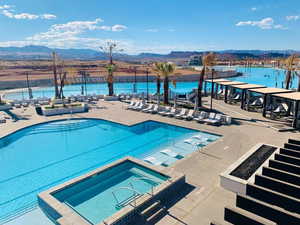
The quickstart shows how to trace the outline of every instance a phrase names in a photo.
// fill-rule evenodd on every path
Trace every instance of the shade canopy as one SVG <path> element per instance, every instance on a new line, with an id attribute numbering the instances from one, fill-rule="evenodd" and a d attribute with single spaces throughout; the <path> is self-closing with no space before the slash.
<path id="1" fill-rule="evenodd" d="M 213 79 L 208 79 L 204 81 L 212 83 L 225 82 L 231 82 L 231 80 L 223 79 L 215 79 L 211 80 Z"/>
<path id="2" fill-rule="evenodd" d="M 234 88 L 245 90 L 252 89 L 260 88 L 264 88 L 267 86 L 252 84 L 244 84 L 240 85 L 232 85 L 233 89 Z"/>
<path id="3" fill-rule="evenodd" d="M 271 95 L 273 96 L 283 98 L 294 101 L 300 101 L 300 92 L 292 92 L 288 93 L 283 93 Z"/>
<path id="4" fill-rule="evenodd" d="M 251 91 L 262 94 L 271 94 L 286 93 L 293 92 L 292 90 L 277 88 L 259 88 L 250 90 Z"/>
<path id="5" fill-rule="evenodd" d="M 228 81 L 230 82 L 227 81 L 225 82 L 216 82 L 217 84 L 225 86 L 240 85 L 248 84 L 246 82 L 234 81 Z"/>

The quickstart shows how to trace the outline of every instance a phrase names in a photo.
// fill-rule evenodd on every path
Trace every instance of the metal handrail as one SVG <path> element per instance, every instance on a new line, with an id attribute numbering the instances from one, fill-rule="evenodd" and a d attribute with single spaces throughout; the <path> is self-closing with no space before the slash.
<path id="1" fill-rule="evenodd" d="M 152 179 L 148 177 L 144 176 L 142 177 L 135 178 L 132 180 L 146 180 L 156 183 L 154 184 L 159 184 L 159 182 L 155 181 Z M 155 185 L 149 184 L 149 183 L 147 184 L 151 185 L 151 194 L 153 197 L 154 193 L 154 189 Z M 133 187 L 132 183 L 130 183 L 132 187 Z"/>
<path id="2" fill-rule="evenodd" d="M 121 205 L 122 202 L 125 202 L 123 201 L 118 201 L 118 199 L 115 194 L 115 191 L 122 189 L 127 190 L 129 190 L 133 192 L 133 196 L 132 194 L 129 198 L 125 199 L 126 200 L 132 198 L 130 197 L 134 197 L 134 203 L 135 201 L 134 207 L 136 207 L 136 197 L 142 195 L 142 194 L 138 192 L 138 191 L 133 188 L 132 184 L 130 183 L 129 183 L 132 187 L 120 187 L 116 190 L 112 191 L 112 195 L 113 195 L 117 203 L 117 206 Z"/>

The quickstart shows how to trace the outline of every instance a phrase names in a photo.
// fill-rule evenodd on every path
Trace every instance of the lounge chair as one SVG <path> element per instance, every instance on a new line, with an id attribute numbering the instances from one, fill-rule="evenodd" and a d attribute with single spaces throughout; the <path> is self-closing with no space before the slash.
<path id="1" fill-rule="evenodd" d="M 153 109 L 153 104 L 149 104 L 147 108 L 140 110 L 143 112 L 147 113 L 148 111 Z"/>
<path id="2" fill-rule="evenodd" d="M 158 105 L 154 105 L 154 108 L 150 110 L 146 111 L 149 113 L 150 113 L 154 114 L 158 112 Z"/>
<path id="3" fill-rule="evenodd" d="M 170 111 L 170 112 L 165 113 L 165 116 L 173 117 L 176 113 L 176 108 L 172 108 Z"/>
<path id="4" fill-rule="evenodd" d="M 143 158 L 145 159 L 143 160 L 154 165 L 166 165 L 165 162 L 157 160 L 155 157 L 150 156 L 150 157 Z"/>
<path id="5" fill-rule="evenodd" d="M 194 116 L 193 116 L 195 112 L 195 110 L 188 110 L 190 111 L 186 114 L 188 115 L 184 115 L 183 114 L 182 119 L 189 120 L 193 120 Z"/>
<path id="6" fill-rule="evenodd" d="M 196 135 L 191 138 L 194 138 L 198 140 L 202 143 L 204 143 L 208 141 L 210 141 L 210 139 L 202 136 L 203 135 Z"/>
<path id="7" fill-rule="evenodd" d="M 194 146 L 198 146 L 197 147 L 203 144 L 202 143 L 202 142 L 199 141 L 193 138 L 189 138 L 189 139 L 184 140 L 184 143 L 189 144 Z"/>
<path id="8" fill-rule="evenodd" d="M 186 113 L 186 109 L 184 108 L 182 108 L 181 112 L 175 115 L 175 118 L 179 119 L 183 119 L 182 118 Z"/>
<path id="9" fill-rule="evenodd" d="M 134 110 L 139 111 L 143 110 L 145 108 L 146 104 L 142 103 L 138 106 L 139 107 L 134 108 Z"/>
<path id="10" fill-rule="evenodd" d="M 170 149 L 165 149 L 159 152 L 163 153 L 162 154 L 175 158 L 179 159 L 184 158 L 181 154 L 175 152 Z"/>
<path id="11" fill-rule="evenodd" d="M 142 106 L 143 103 L 142 102 L 138 102 L 138 103 L 130 109 L 135 110 L 136 110 L 141 106 Z"/>
<path id="12" fill-rule="evenodd" d="M 130 109 L 135 106 L 138 102 L 132 101 L 131 102 L 129 105 L 129 106 L 126 107 L 127 110 Z"/>
<path id="13" fill-rule="evenodd" d="M 215 121 L 216 113 L 211 113 L 213 112 L 209 113 L 209 114 L 208 118 L 204 119 L 203 122 L 208 123 L 214 123 Z"/>
<path id="14" fill-rule="evenodd" d="M 205 121 L 204 120 L 208 117 L 208 116 L 206 112 L 202 111 L 201 111 L 199 116 L 193 119 L 198 122 L 200 123 Z"/>
<path id="15" fill-rule="evenodd" d="M 169 112 L 171 108 L 172 107 L 165 107 L 163 111 L 158 112 L 159 115 L 165 116 L 165 114 Z"/>

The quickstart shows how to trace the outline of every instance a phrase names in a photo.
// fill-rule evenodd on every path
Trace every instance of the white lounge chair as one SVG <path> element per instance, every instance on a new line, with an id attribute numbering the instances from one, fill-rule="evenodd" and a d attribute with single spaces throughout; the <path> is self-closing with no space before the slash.
<path id="1" fill-rule="evenodd" d="M 142 102 L 138 102 L 138 103 L 130 109 L 135 110 L 136 110 L 141 106 L 142 106 L 143 103 Z"/>
<path id="2" fill-rule="evenodd" d="M 172 108 L 170 112 L 165 113 L 166 116 L 173 117 L 176 113 L 176 108 Z"/>
<path id="3" fill-rule="evenodd" d="M 198 140 L 203 143 L 204 143 L 211 140 L 211 139 L 204 137 L 201 135 L 196 135 L 191 138 L 194 138 Z"/>
<path id="4" fill-rule="evenodd" d="M 158 112 L 159 115 L 165 116 L 165 114 L 169 112 L 171 108 L 172 107 L 165 107 L 163 111 Z"/>
<path id="5" fill-rule="evenodd" d="M 195 139 L 191 138 L 188 139 L 184 140 L 184 143 L 189 144 L 195 146 L 199 146 L 203 143 Z"/>
<path id="6" fill-rule="evenodd" d="M 131 109 L 139 103 L 135 101 L 133 101 L 129 104 L 130 105 L 125 108 L 128 109 L 126 110 Z"/>
<path id="7" fill-rule="evenodd" d="M 145 108 L 145 104 L 143 103 L 141 103 L 140 106 L 137 107 L 133 110 L 139 111 L 143 110 Z"/>
<path id="8" fill-rule="evenodd" d="M 195 110 L 189 110 L 187 114 L 188 115 L 184 115 L 183 114 L 182 119 L 189 120 L 193 120 L 194 116 L 193 116 L 195 112 Z"/>
<path id="9" fill-rule="evenodd" d="M 208 124 L 215 125 L 216 125 L 220 124 L 222 119 L 222 115 L 220 114 L 210 113 L 208 118 L 203 120 L 205 121 L 204 122 Z"/>
<path id="10" fill-rule="evenodd" d="M 171 157 L 180 159 L 184 157 L 180 154 L 171 150 L 172 149 L 165 149 L 161 151 L 159 151 L 163 154 Z"/>
<path id="11" fill-rule="evenodd" d="M 162 165 L 165 163 L 162 161 L 157 160 L 155 157 L 150 156 L 150 157 L 143 158 L 145 159 L 143 160 L 154 165 Z"/>
<path id="12" fill-rule="evenodd" d="M 179 119 L 183 119 L 182 118 L 186 113 L 186 109 L 184 108 L 182 108 L 181 112 L 175 115 L 175 118 Z"/>
<path id="13" fill-rule="evenodd" d="M 154 114 L 158 113 L 158 107 L 159 109 L 158 105 L 154 105 L 154 108 L 151 110 L 148 111 L 153 114 Z"/>
<path id="14" fill-rule="evenodd" d="M 208 114 L 206 112 L 202 111 L 201 111 L 199 116 L 193 119 L 196 121 L 200 123 L 200 122 L 204 122 L 204 121 L 208 116 Z"/>
<path id="15" fill-rule="evenodd" d="M 149 106 L 141 111 L 147 113 L 148 111 L 153 109 L 153 104 L 149 104 Z"/>

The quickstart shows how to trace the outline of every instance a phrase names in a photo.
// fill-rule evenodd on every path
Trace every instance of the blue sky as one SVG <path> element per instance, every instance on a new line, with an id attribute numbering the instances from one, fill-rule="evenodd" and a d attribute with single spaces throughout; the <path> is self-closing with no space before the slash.
<path id="1" fill-rule="evenodd" d="M 0 46 L 22 46 L 32 44 L 63 48 L 86 48 L 97 49 L 107 40 L 115 40 L 128 53 L 150 52 L 165 53 L 176 50 L 213 50 L 236 49 L 294 49 L 299 50 L 300 30 L 300 0 L 221 0 L 217 1 L 197 0 L 106 0 L 0 0 Z"/>

